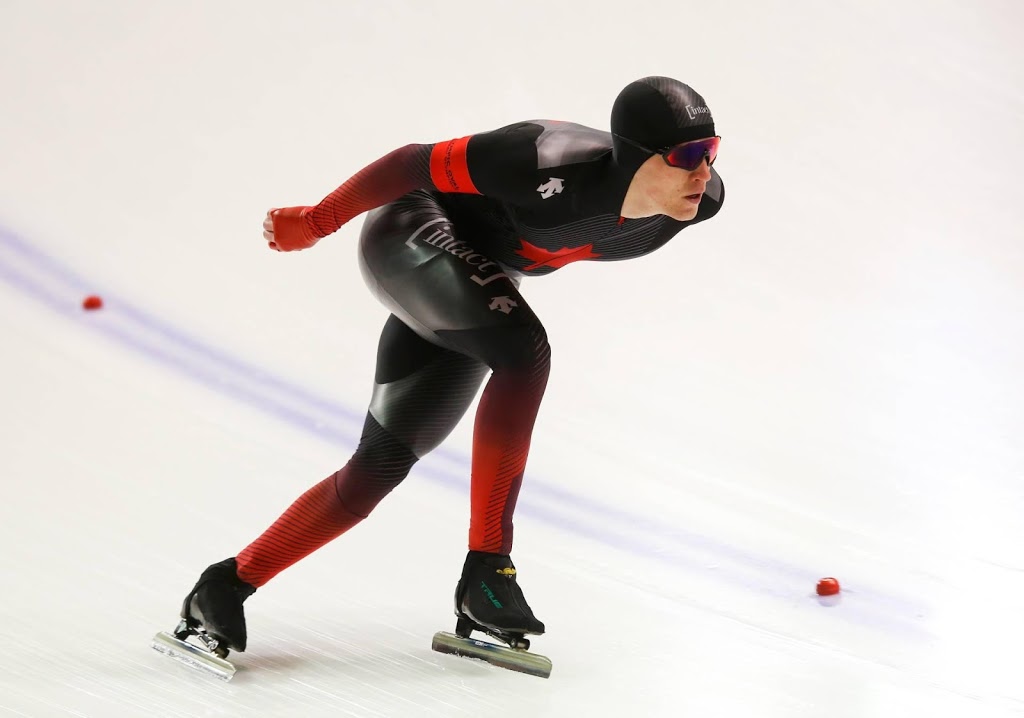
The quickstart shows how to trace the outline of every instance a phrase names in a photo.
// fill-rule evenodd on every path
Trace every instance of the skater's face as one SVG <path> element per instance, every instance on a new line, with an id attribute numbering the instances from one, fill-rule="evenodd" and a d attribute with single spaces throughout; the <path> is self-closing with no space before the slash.
<path id="1" fill-rule="evenodd" d="M 688 170 L 667 164 L 659 153 L 648 158 L 635 174 L 629 189 L 635 200 L 634 216 L 641 217 L 662 214 L 679 221 L 692 220 L 696 215 L 707 183 L 711 177 L 711 171 L 707 161 L 702 161 L 696 169 Z"/>
<path id="2" fill-rule="evenodd" d="M 668 216 L 679 221 L 692 220 L 696 215 L 707 184 L 711 177 L 711 166 L 716 158 L 721 138 L 716 135 L 702 139 L 693 140 L 658 151 L 647 148 L 624 138 L 619 139 L 652 154 L 638 169 L 631 182 L 622 209 L 622 216 L 629 218 L 647 217 L 659 214 Z"/>

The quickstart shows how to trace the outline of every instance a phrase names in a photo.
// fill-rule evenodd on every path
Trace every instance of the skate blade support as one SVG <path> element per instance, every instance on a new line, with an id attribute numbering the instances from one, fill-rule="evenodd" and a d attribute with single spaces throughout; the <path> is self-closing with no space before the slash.
<path id="1" fill-rule="evenodd" d="M 203 649 L 176 637 L 169 632 L 158 632 L 152 641 L 152 648 L 192 667 L 212 674 L 221 680 L 228 681 L 233 677 L 236 671 L 235 667 L 228 661 Z"/>
<path id="2" fill-rule="evenodd" d="M 507 647 L 469 637 L 465 638 L 452 633 L 442 631 L 434 634 L 431 648 L 437 652 L 482 660 L 499 667 L 543 678 L 551 677 L 552 664 L 550 658 L 524 650 Z"/>

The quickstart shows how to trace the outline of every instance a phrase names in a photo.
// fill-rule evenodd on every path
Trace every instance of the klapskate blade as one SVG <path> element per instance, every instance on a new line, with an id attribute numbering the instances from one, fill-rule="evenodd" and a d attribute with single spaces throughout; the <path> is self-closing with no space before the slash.
<path id="1" fill-rule="evenodd" d="M 211 673 L 222 680 L 228 681 L 234 676 L 236 669 L 229 661 L 207 652 L 185 641 L 179 639 L 167 632 L 160 632 L 153 638 L 152 647 L 159 652 L 169 656 L 190 666 Z"/>
<path id="2" fill-rule="evenodd" d="M 553 663 L 547 657 L 524 650 L 511 648 L 472 638 L 464 638 L 448 632 L 438 632 L 433 635 L 432 649 L 442 653 L 479 659 L 496 666 L 544 678 L 550 677 Z"/>

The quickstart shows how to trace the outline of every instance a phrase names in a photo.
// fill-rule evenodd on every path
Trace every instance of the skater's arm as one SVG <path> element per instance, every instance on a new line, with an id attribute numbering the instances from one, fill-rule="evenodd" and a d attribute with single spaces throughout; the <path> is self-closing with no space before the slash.
<path id="1" fill-rule="evenodd" d="M 433 186 L 441 192 L 472 193 L 515 204 L 533 195 L 537 165 L 537 149 L 536 140 L 543 128 L 533 122 L 524 122 L 446 142 L 438 143 L 432 149 L 430 167 Z"/>
<path id="2" fill-rule="evenodd" d="M 366 166 L 329 194 L 318 205 L 272 209 L 264 222 L 264 236 L 273 250 L 290 251 L 311 247 L 320 239 L 336 231 L 343 225 L 360 214 L 388 203 L 414 190 L 431 186 L 430 158 L 433 145 L 410 144 L 395 150 Z"/>
<path id="3" fill-rule="evenodd" d="M 531 130 L 523 131 L 525 124 L 433 144 L 411 144 L 395 150 L 362 169 L 313 207 L 292 207 L 270 210 L 264 222 L 264 236 L 273 250 L 290 251 L 308 248 L 360 214 L 388 203 L 416 189 L 433 189 L 446 193 L 482 194 L 504 200 L 514 200 L 527 187 L 532 190 L 532 171 L 536 166 L 536 152 Z"/>

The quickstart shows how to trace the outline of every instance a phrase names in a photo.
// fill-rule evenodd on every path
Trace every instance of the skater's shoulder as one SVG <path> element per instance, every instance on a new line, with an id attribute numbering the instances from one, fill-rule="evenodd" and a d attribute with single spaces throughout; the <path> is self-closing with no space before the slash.
<path id="1" fill-rule="evenodd" d="M 515 123 L 474 136 L 474 143 L 482 149 L 488 146 L 507 149 L 515 147 L 528 151 L 535 159 L 537 169 L 545 169 L 588 162 L 609 156 L 612 150 L 612 142 L 610 133 L 572 122 L 543 119 L 532 119 Z"/>

